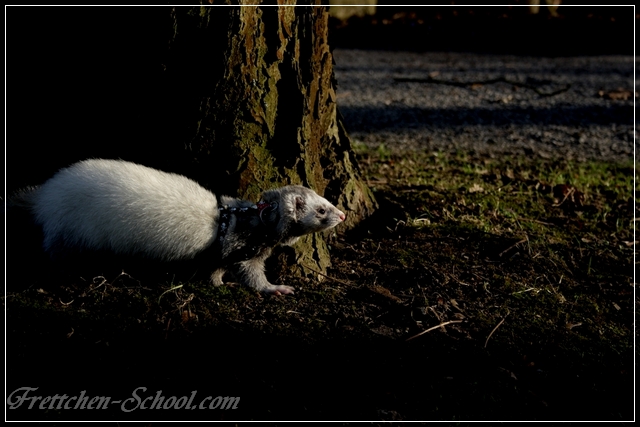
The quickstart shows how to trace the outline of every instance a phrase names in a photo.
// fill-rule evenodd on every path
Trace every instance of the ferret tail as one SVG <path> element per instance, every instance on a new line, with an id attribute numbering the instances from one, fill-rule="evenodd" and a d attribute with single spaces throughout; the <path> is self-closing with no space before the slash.
<path id="1" fill-rule="evenodd" d="M 8 195 L 5 204 L 5 211 L 16 210 L 30 210 L 34 205 L 34 198 L 39 188 L 38 186 L 28 186 L 14 192 Z"/>

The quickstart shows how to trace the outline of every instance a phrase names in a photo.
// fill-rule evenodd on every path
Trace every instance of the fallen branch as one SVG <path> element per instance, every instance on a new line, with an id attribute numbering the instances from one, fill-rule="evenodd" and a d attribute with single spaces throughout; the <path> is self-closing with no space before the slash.
<path id="1" fill-rule="evenodd" d="M 432 327 L 413 336 L 407 339 L 406 341 L 408 341 L 418 337 L 431 331 L 449 324 L 456 323 L 460 323 L 464 321 L 462 320 L 451 320 Z"/>

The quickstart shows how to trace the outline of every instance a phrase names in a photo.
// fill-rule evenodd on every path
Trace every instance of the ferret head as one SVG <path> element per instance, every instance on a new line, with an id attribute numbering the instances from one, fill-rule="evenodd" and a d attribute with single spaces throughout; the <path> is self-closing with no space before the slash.
<path id="1" fill-rule="evenodd" d="M 295 237 L 291 243 L 299 237 L 304 235 L 329 229 L 344 221 L 346 215 L 328 201 L 309 188 L 293 185 L 267 191 L 261 196 L 266 203 L 277 202 L 280 219 L 277 226 L 278 232 L 282 237 Z"/>

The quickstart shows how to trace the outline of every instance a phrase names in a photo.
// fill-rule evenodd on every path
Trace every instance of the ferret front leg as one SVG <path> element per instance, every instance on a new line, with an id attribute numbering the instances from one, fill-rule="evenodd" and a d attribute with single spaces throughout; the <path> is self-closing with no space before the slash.
<path id="1" fill-rule="evenodd" d="M 223 277 L 226 271 L 226 269 L 222 268 L 217 268 L 211 275 L 211 282 L 212 282 L 214 286 L 219 286 L 223 285 Z"/>
<path id="2" fill-rule="evenodd" d="M 279 295 L 294 294 L 294 288 L 292 287 L 283 285 L 277 286 L 270 284 L 267 279 L 264 272 L 264 260 L 260 258 L 254 258 L 245 261 L 239 262 L 233 265 L 233 272 L 242 284 L 263 293 L 270 294 Z"/>

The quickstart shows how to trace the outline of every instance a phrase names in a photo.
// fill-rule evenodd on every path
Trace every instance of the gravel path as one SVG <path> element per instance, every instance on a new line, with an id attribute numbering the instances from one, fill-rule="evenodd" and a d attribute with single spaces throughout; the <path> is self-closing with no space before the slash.
<path id="1" fill-rule="evenodd" d="M 600 56 L 551 58 L 459 53 L 427 53 L 336 49 L 334 53 L 338 86 L 338 106 L 345 119 L 347 128 L 353 138 L 375 148 L 382 142 L 388 147 L 435 150 L 473 150 L 480 153 L 534 155 L 545 157 L 564 157 L 581 160 L 597 158 L 612 161 L 622 161 L 633 158 L 634 140 L 633 112 L 634 58 L 630 56 Z M 400 81 L 396 79 L 417 79 L 422 81 Z"/>

